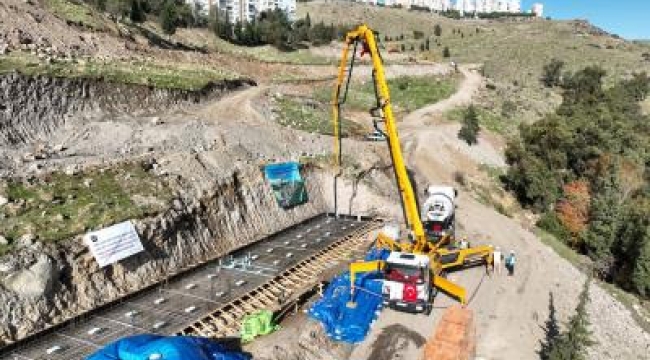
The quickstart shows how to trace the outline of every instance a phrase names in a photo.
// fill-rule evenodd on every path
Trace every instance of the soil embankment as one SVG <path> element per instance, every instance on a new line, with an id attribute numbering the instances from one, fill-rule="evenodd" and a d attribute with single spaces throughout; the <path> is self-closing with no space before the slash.
<path id="1" fill-rule="evenodd" d="M 253 81 L 244 79 L 238 80 L 228 80 L 212 83 L 198 91 L 163 89 L 145 86 L 118 84 L 101 80 L 56 78 L 44 76 L 27 76 L 16 73 L 0 76 L 0 143 L 9 144 L 20 144 L 45 138 L 66 123 L 66 118 L 101 112 L 116 113 L 126 113 L 137 115 L 173 110 L 203 101 L 216 98 L 226 93 L 247 85 L 254 85 Z"/>

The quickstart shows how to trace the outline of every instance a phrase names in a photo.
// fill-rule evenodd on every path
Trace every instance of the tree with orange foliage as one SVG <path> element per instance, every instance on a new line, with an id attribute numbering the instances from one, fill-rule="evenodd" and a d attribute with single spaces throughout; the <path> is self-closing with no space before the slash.
<path id="1" fill-rule="evenodd" d="M 563 225 L 571 234 L 571 247 L 578 248 L 582 247 L 581 234 L 586 228 L 589 218 L 589 210 L 591 199 L 588 181 L 580 180 L 569 182 L 563 186 L 563 192 L 564 196 L 558 203 L 556 207 L 556 212 L 559 219 Z"/>

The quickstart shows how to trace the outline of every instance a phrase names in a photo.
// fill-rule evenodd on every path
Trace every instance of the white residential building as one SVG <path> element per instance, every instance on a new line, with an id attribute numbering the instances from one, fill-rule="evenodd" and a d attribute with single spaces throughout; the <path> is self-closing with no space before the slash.
<path id="1" fill-rule="evenodd" d="M 542 17 L 543 15 L 543 11 L 544 5 L 540 3 L 536 3 L 532 5 L 532 13 L 533 13 L 538 17 Z"/>
<path id="2" fill-rule="evenodd" d="M 496 7 L 494 10 L 494 11 L 499 12 L 507 12 L 509 7 L 509 4 L 507 0 L 497 0 Z"/>
<path id="3" fill-rule="evenodd" d="M 221 10 L 227 12 L 230 23 L 243 22 L 250 22 L 254 20 L 264 11 L 276 9 L 280 9 L 287 13 L 288 18 L 292 21 L 296 19 L 296 0 L 214 0 L 217 7 Z"/>
<path id="4" fill-rule="evenodd" d="M 200 7 L 201 11 L 202 14 L 206 15 L 209 13 L 209 9 L 213 6 L 213 0 L 186 0 L 186 3 L 190 5 L 192 7 L 192 11 L 194 11 L 197 7 L 197 3 Z"/>
<path id="5" fill-rule="evenodd" d="M 466 14 L 483 13 L 500 12 L 521 13 L 521 0 L 457 0 L 454 9 Z M 432 10 L 440 10 L 435 1 L 431 1 L 433 5 Z"/>
<path id="6" fill-rule="evenodd" d="M 429 4 L 424 6 L 428 6 L 431 10 L 440 11 L 447 11 L 453 9 L 452 5 L 451 0 L 430 0 L 426 2 Z"/>
<path id="7" fill-rule="evenodd" d="M 508 12 L 513 13 L 521 13 L 521 1 L 519 0 L 513 0 L 509 2 L 508 7 Z"/>
<path id="8" fill-rule="evenodd" d="M 476 12 L 479 13 L 488 13 L 493 12 L 494 6 L 494 0 L 476 0 Z"/>

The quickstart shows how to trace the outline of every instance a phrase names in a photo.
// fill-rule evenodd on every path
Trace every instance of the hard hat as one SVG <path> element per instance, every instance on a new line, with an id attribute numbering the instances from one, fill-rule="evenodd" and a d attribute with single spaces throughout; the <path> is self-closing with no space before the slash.
<path id="1" fill-rule="evenodd" d="M 516 253 L 514 252 L 516 251 L 512 250 L 509 252 L 514 255 Z"/>

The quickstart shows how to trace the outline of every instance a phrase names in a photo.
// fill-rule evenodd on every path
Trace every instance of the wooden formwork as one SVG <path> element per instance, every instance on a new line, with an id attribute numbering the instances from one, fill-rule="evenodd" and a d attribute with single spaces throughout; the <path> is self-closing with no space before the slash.
<path id="1" fill-rule="evenodd" d="M 374 221 L 365 224 L 346 236 L 334 242 L 325 248 L 278 275 L 274 278 L 232 301 L 219 307 L 207 315 L 181 330 L 177 335 L 189 335 L 215 338 L 238 334 L 240 330 L 240 324 L 245 316 L 261 310 L 277 311 L 294 302 L 319 283 L 319 276 L 329 268 L 340 262 L 349 259 L 354 253 L 363 249 L 373 241 L 369 234 L 380 227 L 380 222 Z"/>

